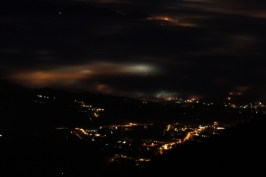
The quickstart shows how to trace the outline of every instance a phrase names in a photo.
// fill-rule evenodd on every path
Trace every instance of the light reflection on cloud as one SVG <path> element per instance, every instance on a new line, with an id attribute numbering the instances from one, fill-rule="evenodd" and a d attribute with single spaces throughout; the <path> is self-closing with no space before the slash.
<path id="1" fill-rule="evenodd" d="M 44 86 L 45 85 L 49 85 L 49 83 L 62 82 L 67 82 L 74 83 L 82 79 L 95 80 L 103 75 L 105 77 L 113 77 L 119 75 L 132 74 L 138 76 L 147 76 L 150 74 L 158 74 L 159 70 L 155 67 L 151 65 L 145 64 L 119 64 L 107 62 L 95 62 L 93 63 L 85 64 L 74 66 L 61 66 L 54 68 L 35 71 L 36 70 L 29 71 L 25 71 L 11 72 L 9 78 L 18 82 L 26 84 L 30 83 L 36 85 Z M 96 89 L 104 88 L 103 86 Z"/>
<path id="2" fill-rule="evenodd" d="M 193 23 L 192 20 L 188 20 L 184 18 L 180 17 L 176 17 L 162 16 L 157 16 L 152 19 L 153 20 L 155 20 L 159 22 L 159 24 L 163 25 L 172 26 L 189 27 L 195 27 L 199 25 L 197 23 Z"/>

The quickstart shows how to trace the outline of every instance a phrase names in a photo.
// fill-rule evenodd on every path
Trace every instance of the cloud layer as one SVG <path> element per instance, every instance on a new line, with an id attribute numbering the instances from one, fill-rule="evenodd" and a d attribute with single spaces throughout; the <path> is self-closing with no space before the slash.
<path id="1" fill-rule="evenodd" d="M 4 9 L 1 14 L 1 40 L 0 44 L 1 78 L 6 78 L 30 87 L 50 86 L 103 92 L 132 94 L 137 93 L 152 94 L 161 90 L 183 94 L 194 94 L 214 97 L 218 95 L 222 98 L 232 90 L 242 87 L 249 88 L 245 94 L 263 99 L 265 87 L 262 81 L 265 79 L 264 63 L 265 53 L 266 5 L 265 1 L 193 0 L 173 1 L 129 0 L 125 1 L 115 0 L 89 0 L 83 3 L 73 5 L 74 1 L 54 3 L 44 2 L 39 6 L 38 3 L 27 6 L 29 2 L 24 4 L 28 9 L 10 6 L 4 2 Z"/>

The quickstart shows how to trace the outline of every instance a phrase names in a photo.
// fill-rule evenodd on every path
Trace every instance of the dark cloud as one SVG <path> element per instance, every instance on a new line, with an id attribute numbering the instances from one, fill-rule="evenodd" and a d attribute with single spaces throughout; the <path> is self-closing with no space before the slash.
<path id="1" fill-rule="evenodd" d="M 265 77 L 264 67 L 265 49 L 265 35 L 266 23 L 265 3 L 261 1 L 237 1 L 188 0 L 178 1 L 169 0 L 163 1 L 139 0 L 124 1 L 116 0 L 88 1 L 71 5 L 76 1 L 65 2 L 61 1 L 52 2 L 46 1 L 39 4 L 35 1 L 19 2 L 20 6 L 11 6 L 10 0 L 2 4 L 1 21 L 0 62 L 1 78 L 6 78 L 30 87 L 49 86 L 114 93 L 115 94 L 152 94 L 162 91 L 187 95 L 222 97 L 231 91 L 241 87 L 249 88 L 244 93 L 258 97 L 266 94 L 262 91 L 266 88 L 262 81 Z"/>

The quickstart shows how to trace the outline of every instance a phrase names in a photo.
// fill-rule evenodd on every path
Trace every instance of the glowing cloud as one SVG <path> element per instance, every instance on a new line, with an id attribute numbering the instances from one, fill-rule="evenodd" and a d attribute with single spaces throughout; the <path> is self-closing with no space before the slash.
<path id="1" fill-rule="evenodd" d="M 134 74 L 132 75 L 146 76 L 152 74 L 158 73 L 158 69 L 151 65 L 145 64 L 120 64 L 108 62 L 94 62 L 90 63 L 73 66 L 62 66 L 49 69 L 26 71 L 10 72 L 9 78 L 22 84 L 31 84 L 35 86 L 43 86 L 51 84 L 60 83 L 70 84 L 74 84 L 79 81 L 85 79 L 92 80 L 92 81 L 103 75 L 105 77 L 112 77 L 117 75 Z M 97 90 L 101 90 L 107 88 L 102 85 L 97 86 Z"/>

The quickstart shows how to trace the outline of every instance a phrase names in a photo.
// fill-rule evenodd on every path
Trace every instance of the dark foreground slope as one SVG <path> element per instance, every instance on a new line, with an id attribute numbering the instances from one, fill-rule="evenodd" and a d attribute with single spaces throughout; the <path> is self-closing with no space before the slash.
<path id="1" fill-rule="evenodd" d="M 183 146 L 168 153 L 167 155 L 158 157 L 146 168 L 142 174 L 157 175 L 171 175 L 177 176 L 182 174 L 182 176 L 200 175 L 209 176 L 223 176 L 228 175 L 239 176 L 241 175 L 264 176 L 266 173 L 264 165 L 266 145 L 265 141 L 266 133 L 265 124 L 266 126 L 266 116 L 261 113 L 255 116 L 250 122 L 240 123 L 232 128 L 226 130 L 221 134 L 213 137 L 201 143 L 188 142 Z"/>

